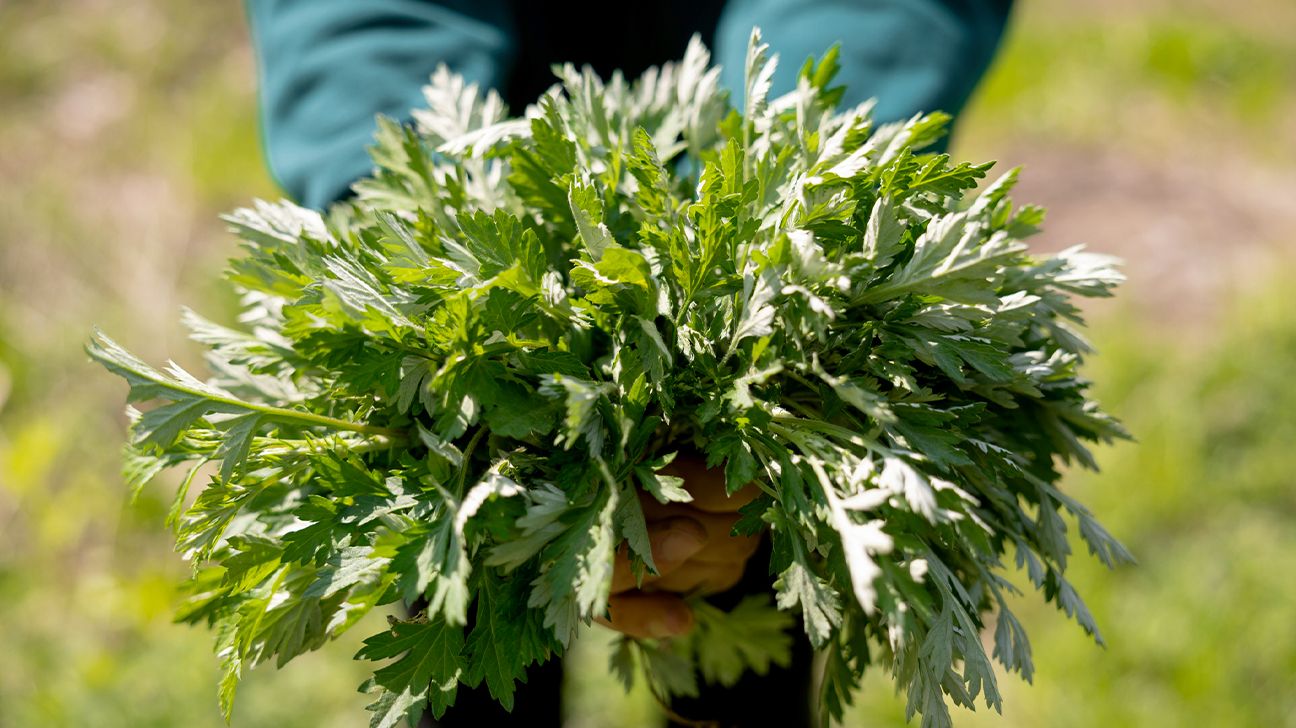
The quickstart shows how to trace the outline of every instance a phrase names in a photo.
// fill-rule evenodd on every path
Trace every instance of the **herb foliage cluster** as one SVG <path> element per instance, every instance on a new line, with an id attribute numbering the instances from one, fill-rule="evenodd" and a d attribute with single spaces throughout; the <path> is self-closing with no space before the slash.
<path id="1" fill-rule="evenodd" d="M 734 490 L 754 480 L 762 490 L 735 530 L 768 533 L 776 607 L 754 595 L 728 615 L 699 600 L 695 634 L 672 643 L 623 643 L 612 665 L 629 682 L 640 664 L 661 693 L 694 694 L 700 679 L 725 684 L 787 658 L 789 613 L 798 615 L 806 638 L 827 655 L 821 698 L 824 716 L 840 717 L 867 666 L 889 669 L 926 726 L 949 726 L 948 704 L 1001 706 L 991 658 L 1029 679 L 1033 669 L 1027 636 L 1008 605 L 1007 561 L 1098 640 L 1097 626 L 1064 574 L 1070 554 L 1068 517 L 1093 555 L 1112 566 L 1131 557 L 1058 483 L 1062 464 L 1095 465 L 1084 443 L 1126 436 L 1086 395 L 1077 296 L 1106 296 L 1121 279 L 1112 259 L 1075 249 L 1040 258 L 1021 242 L 1042 223 L 1042 210 L 1010 202 L 1015 170 L 974 194 L 990 168 L 923 151 L 946 131 L 940 113 L 876 126 L 867 105 L 840 110 L 836 50 L 803 66 L 795 92 L 768 98 L 775 63 L 754 32 L 739 107 L 733 107 L 703 46 L 633 82 L 567 66 L 556 68 L 559 83 L 520 119 L 508 119 L 501 99 L 439 69 L 411 127 L 383 119 L 373 152 L 376 171 L 325 216 L 286 202 L 257 204 L 227 217 L 245 246 L 227 274 L 246 304 L 236 329 L 184 313 L 212 374 L 203 381 L 174 365 L 157 370 L 98 333 L 89 354 L 129 382 L 131 401 L 159 403 L 132 416 L 125 476 L 138 489 L 167 467 L 187 468 L 169 520 L 194 569 L 181 619 L 212 626 L 225 673 L 219 696 L 227 715 L 243 671 L 266 661 L 280 665 L 335 638 L 380 604 L 421 602 L 425 610 L 369 638 L 356 658 L 375 662 L 371 725 L 382 727 L 452 706 L 459 685 L 485 685 L 506 708 L 528 667 L 557 656 L 586 623 L 605 612 L 614 550 L 625 543 L 638 569 L 654 568 L 637 490 L 664 502 L 688 500 L 680 480 L 661 471 L 684 448 L 701 450 Z"/>

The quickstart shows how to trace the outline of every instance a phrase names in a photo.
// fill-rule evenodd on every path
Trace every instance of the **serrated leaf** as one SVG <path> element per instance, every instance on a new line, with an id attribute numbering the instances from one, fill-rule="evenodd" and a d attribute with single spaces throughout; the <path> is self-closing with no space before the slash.
<path id="1" fill-rule="evenodd" d="M 789 566 L 780 575 L 775 585 L 777 592 L 777 604 L 780 609 L 791 609 L 799 605 L 806 633 L 816 647 L 824 646 L 841 620 L 841 609 L 839 600 L 835 592 L 803 563 L 798 560 Z"/>
<path id="2" fill-rule="evenodd" d="M 525 681 L 526 671 L 531 664 L 544 661 L 556 647 L 551 634 L 544 629 L 539 614 L 526 608 L 527 592 L 525 580 L 509 579 L 489 573 L 480 580 L 475 624 L 468 636 L 465 648 L 469 661 L 463 677 L 465 683 L 474 686 L 484 680 L 492 696 L 508 711 L 512 711 L 516 681 Z"/>
<path id="3" fill-rule="evenodd" d="M 428 700 L 434 717 L 440 717 L 448 706 L 453 704 L 458 680 L 462 670 L 461 652 L 464 646 L 464 634 L 462 628 L 435 621 L 396 622 L 390 629 L 367 638 L 355 658 L 370 661 L 396 659 L 374 672 L 374 684 L 386 692 L 400 694 L 407 693 Z M 393 708 L 412 703 L 406 698 L 384 703 L 388 715 Z"/>
<path id="4" fill-rule="evenodd" d="M 694 604 L 695 628 L 691 638 L 701 674 L 706 681 L 732 687 L 748 669 L 760 675 L 766 674 L 772 664 L 787 668 L 791 659 L 791 636 L 788 632 L 795 622 L 789 615 L 774 608 L 766 596 L 755 595 L 746 597 L 730 611 L 723 612 L 703 602 Z"/>

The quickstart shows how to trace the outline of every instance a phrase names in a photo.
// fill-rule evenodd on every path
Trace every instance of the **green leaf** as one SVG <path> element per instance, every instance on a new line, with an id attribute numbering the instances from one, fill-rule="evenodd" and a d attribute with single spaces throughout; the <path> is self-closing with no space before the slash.
<path id="1" fill-rule="evenodd" d="M 768 55 L 769 46 L 762 42 L 760 28 L 753 28 L 750 36 L 745 64 L 745 80 L 744 116 L 748 121 L 753 121 L 763 116 L 768 105 L 768 95 L 772 85 L 773 77 L 777 63 L 777 53 L 772 57 Z"/>
<path id="2" fill-rule="evenodd" d="M 365 709 L 373 713 L 370 720 L 370 728 L 394 728 L 405 725 L 416 725 L 427 704 L 426 691 L 415 691 L 409 688 L 398 691 L 380 691 L 378 698 Z M 362 686 L 362 693 L 371 691 Z"/>
<path id="3" fill-rule="evenodd" d="M 815 648 L 824 646 L 841 620 L 841 605 L 836 593 L 804 563 L 798 561 L 790 565 L 780 575 L 775 585 L 777 592 L 777 604 L 780 609 L 791 609 L 800 605 L 805 630 Z"/>
<path id="4" fill-rule="evenodd" d="M 696 697 L 700 694 L 695 669 L 687 657 L 664 646 L 655 646 L 640 642 L 639 651 L 647 673 L 656 693 L 663 696 Z"/>
<path id="5" fill-rule="evenodd" d="M 619 489 L 617 507 L 614 515 L 617 531 L 627 544 L 630 554 L 650 570 L 656 573 L 657 567 L 653 558 L 647 525 L 643 509 L 632 485 L 627 484 Z"/>
<path id="6" fill-rule="evenodd" d="M 773 325 L 776 315 L 776 310 L 771 304 L 777 290 L 777 282 L 771 274 L 758 277 L 748 274 L 743 277 L 743 285 L 741 313 L 736 322 L 730 340 L 730 354 L 738 343 L 747 338 L 764 336 L 773 332 Z"/>
<path id="7" fill-rule="evenodd" d="M 544 566 L 536 579 L 527 606 L 544 608 L 544 623 L 564 646 L 570 643 L 580 625 L 604 613 L 611 582 L 615 532 L 614 525 L 618 499 L 616 492 L 603 491 L 594 502 L 576 512 L 576 519 L 545 548 Z"/>
<path id="8" fill-rule="evenodd" d="M 423 621 L 403 622 L 397 621 L 387 630 L 367 638 L 355 659 L 375 661 L 397 658 L 374 672 L 373 684 L 385 692 L 397 694 L 398 698 L 380 698 L 374 720 L 402 709 L 405 714 L 413 714 L 411 707 L 426 701 L 435 717 L 440 717 L 453 702 L 462 670 L 463 630 L 440 621 Z"/>
<path id="9" fill-rule="evenodd" d="M 566 414 L 556 443 L 568 449 L 583 439 L 591 455 L 596 457 L 601 454 L 606 434 L 597 406 L 609 390 L 607 385 L 556 374 L 543 375 L 541 392 L 550 396 L 565 398 Z"/>
<path id="10" fill-rule="evenodd" d="M 247 457 L 258 428 L 264 420 L 262 413 L 248 413 L 234 418 L 223 424 L 225 436 L 214 456 L 221 460 L 221 479 L 227 481 L 233 476 L 237 468 Z"/>
<path id="11" fill-rule="evenodd" d="M 684 503 L 692 501 L 692 495 L 684 489 L 684 481 L 681 477 L 660 474 L 655 468 L 664 467 L 665 462 L 654 466 L 639 466 L 635 468 L 635 473 L 642 487 L 661 503 L 678 502 Z"/>
<path id="12" fill-rule="evenodd" d="M 372 547 L 345 547 L 329 560 L 319 572 L 314 583 L 303 593 L 303 597 L 327 598 L 357 585 L 371 582 L 381 577 L 386 571 L 390 558 L 375 556 Z"/>
<path id="13" fill-rule="evenodd" d="M 602 207 L 595 189 L 590 183 L 574 179 L 569 187 L 568 198 L 570 207 L 579 235 L 593 261 L 600 261 L 605 250 L 617 244 L 603 221 Z"/>
<path id="14" fill-rule="evenodd" d="M 526 580 L 504 577 L 488 570 L 480 579 L 475 624 L 466 641 L 467 669 L 462 678 L 467 685 L 476 686 L 484 679 L 490 693 L 506 710 L 512 711 L 516 681 L 525 681 L 527 668 L 532 664 L 545 661 L 558 646 L 551 633 L 544 629 L 541 616 L 526 606 L 527 596 Z"/>
<path id="15" fill-rule="evenodd" d="M 393 561 L 393 567 L 401 573 L 401 585 L 406 602 L 411 603 L 424 595 L 428 601 L 427 609 L 429 614 L 440 614 L 450 625 L 464 625 L 470 598 L 468 584 L 471 568 L 456 510 L 449 508 L 436 511 L 429 522 L 411 530 L 410 539 L 400 546 Z"/>
<path id="16" fill-rule="evenodd" d="M 746 597 L 727 614 L 704 602 L 694 603 L 695 626 L 692 638 L 701 674 L 705 681 L 731 687 L 749 670 L 760 675 L 766 674 L 772 664 L 787 668 L 791 659 L 791 637 L 787 632 L 795 622 L 789 615 L 774 608 L 766 595 L 752 595 Z"/>

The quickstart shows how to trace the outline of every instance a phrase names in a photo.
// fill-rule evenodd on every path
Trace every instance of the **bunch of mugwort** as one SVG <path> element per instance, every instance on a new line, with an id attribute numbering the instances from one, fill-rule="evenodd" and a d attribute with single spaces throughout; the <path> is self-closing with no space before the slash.
<path id="1" fill-rule="evenodd" d="M 722 684 L 786 661 L 791 639 L 806 639 L 825 655 L 820 704 L 824 718 L 840 717 L 869 664 L 888 670 L 926 726 L 950 725 L 948 704 L 1001 706 L 990 656 L 1029 679 L 1033 669 L 1026 633 L 1008 606 L 1010 558 L 1034 587 L 1098 639 L 1093 619 L 1065 577 L 1071 523 L 1092 554 L 1110 566 L 1131 557 L 1058 483 L 1063 464 L 1095 465 L 1084 443 L 1126 436 L 1087 396 L 1077 296 L 1106 296 L 1121 279 L 1112 259 L 1075 249 L 1038 257 L 1023 245 L 1044 213 L 1009 201 L 1015 171 L 974 192 L 990 168 L 923 151 L 943 135 L 947 118 L 937 113 L 877 126 L 867 104 L 840 110 L 836 50 L 802 67 L 795 92 L 768 98 L 775 62 L 755 32 L 748 51 L 741 107 L 720 86 L 706 49 L 695 39 L 684 58 L 633 80 L 556 66 L 557 84 L 519 119 L 507 119 L 501 99 L 439 69 L 411 126 L 381 120 L 372 176 L 355 184 L 356 196 L 323 215 L 288 203 L 259 203 L 225 218 L 244 242 L 227 275 L 244 304 L 235 328 L 184 313 L 211 373 L 204 381 L 173 364 L 156 370 L 100 333 L 89 343 L 89 355 L 129 382 L 133 407 L 125 477 L 137 489 L 166 468 L 182 468 L 171 523 L 193 570 L 181 619 L 213 627 L 225 676 L 219 691 L 227 712 L 243 670 L 319 648 L 381 604 L 422 605 L 367 639 L 356 659 L 375 661 L 373 726 L 451 707 L 459 685 L 485 685 L 506 708 L 529 666 L 556 657 L 587 624 L 605 614 L 615 551 L 626 548 L 639 574 L 654 572 L 640 494 L 665 503 L 691 497 L 667 466 L 685 448 L 722 470 L 730 492 L 754 482 L 760 489 L 734 530 L 770 539 L 771 597 L 751 596 L 729 615 L 697 599 L 695 629 L 684 639 L 625 641 L 612 664 L 628 683 L 642 666 L 658 695 L 696 693 L 699 680 Z"/>

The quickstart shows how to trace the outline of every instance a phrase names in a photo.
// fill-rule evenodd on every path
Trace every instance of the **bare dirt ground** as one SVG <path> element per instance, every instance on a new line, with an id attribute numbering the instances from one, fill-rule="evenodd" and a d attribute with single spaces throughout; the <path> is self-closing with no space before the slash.
<path id="1" fill-rule="evenodd" d="M 1186 324 L 1207 332 L 1232 295 L 1274 275 L 1296 255 L 1296 173 L 1267 169 L 1245 162 L 1219 164 L 1217 157 L 1208 164 L 1189 157 L 1150 160 L 1146 163 L 1113 149 L 1066 146 L 1053 141 L 1046 144 L 1018 143 L 1003 149 L 1000 158 L 1024 167 L 1016 198 L 1045 206 L 1050 211 L 1043 231 L 1033 243 L 1040 251 L 1054 251 L 1082 242 L 1091 250 L 1123 257 L 1129 282 L 1117 297 L 1156 324 Z M 1093 310 L 1102 312 L 1113 305 L 1104 301 Z"/>

